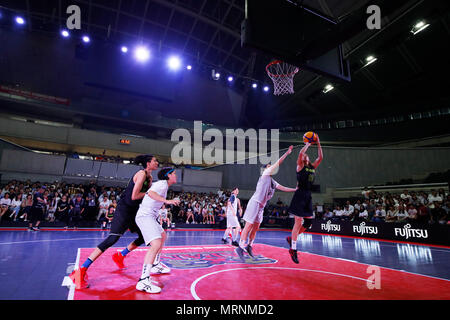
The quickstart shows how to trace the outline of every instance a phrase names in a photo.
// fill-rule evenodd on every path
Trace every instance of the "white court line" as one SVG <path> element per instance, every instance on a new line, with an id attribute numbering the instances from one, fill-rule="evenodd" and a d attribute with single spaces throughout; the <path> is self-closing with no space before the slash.
<path id="1" fill-rule="evenodd" d="M 449 281 L 450 283 L 450 280 L 433 276 L 425 275 L 412 272 L 408 271 L 395 269 L 383 266 L 380 266 L 357 261 L 349 260 L 344 259 L 330 256 L 322 255 L 314 253 L 308 252 L 303 252 L 305 253 L 322 257 L 325 257 L 333 259 L 345 260 L 350 262 L 364 265 L 369 266 L 373 266 L 390 270 L 408 273 L 411 274 L 425 277 L 432 278 L 440 280 Z M 265 245 L 277 248 L 287 249 L 287 248 L 275 246 L 276 245 L 263 244 Z"/>
<path id="2" fill-rule="evenodd" d="M 74 298 L 74 296 L 76 285 L 73 284 L 69 286 L 69 291 L 68 295 L 67 300 L 73 300 Z M 78 268 L 80 259 L 80 255 L 81 249 L 79 248 L 78 247 L 76 261 L 74 266 L 74 270 Z M 70 279 L 68 280 L 71 282 L 72 282 Z M 63 284 L 65 283 L 63 280 Z M 67 277 L 66 275 L 65 279 Z"/>
<path id="3" fill-rule="evenodd" d="M 241 268 L 238 268 L 221 270 L 209 273 L 202 276 L 196 279 L 191 285 L 190 289 L 191 293 L 195 300 L 201 300 L 201 299 L 197 294 L 195 288 L 198 282 L 203 279 L 211 275 L 217 274 L 223 272 L 234 271 L 238 270 L 259 269 L 281 269 L 286 270 L 305 271 L 323 273 L 328 274 L 345 277 L 351 278 L 364 281 L 364 282 L 373 283 L 370 280 L 357 277 L 348 275 L 341 274 L 330 272 L 318 270 L 310 269 L 303 269 L 297 268 L 281 267 L 245 267 Z"/>

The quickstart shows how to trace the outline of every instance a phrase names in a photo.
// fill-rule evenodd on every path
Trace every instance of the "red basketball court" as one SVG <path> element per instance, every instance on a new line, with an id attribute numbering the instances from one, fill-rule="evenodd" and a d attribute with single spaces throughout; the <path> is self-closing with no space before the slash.
<path id="1" fill-rule="evenodd" d="M 173 246 L 164 248 L 161 260 L 172 269 L 170 274 L 156 275 L 151 278 L 162 288 L 161 294 L 149 294 L 137 291 L 135 285 L 140 275 L 146 249 L 138 249 L 128 255 L 125 261 L 127 269 L 119 271 L 110 258 L 114 252 L 124 248 L 111 248 L 90 267 L 88 272 L 90 288 L 78 290 L 71 286 L 69 292 L 68 300 L 249 300 L 396 300 L 435 300 L 450 299 L 450 281 L 417 274 L 364 264 L 353 261 L 307 253 L 299 253 L 300 264 L 294 264 L 291 260 L 286 248 L 257 243 L 254 247 L 255 259 L 247 258 L 244 264 L 234 252 L 234 247 L 227 245 L 205 245 Z M 76 265 L 87 258 L 94 248 L 80 248 L 78 254 Z"/>

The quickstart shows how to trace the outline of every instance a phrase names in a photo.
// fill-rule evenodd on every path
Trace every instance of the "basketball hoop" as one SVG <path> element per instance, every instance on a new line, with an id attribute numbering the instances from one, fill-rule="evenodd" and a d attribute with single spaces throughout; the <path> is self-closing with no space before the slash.
<path id="1" fill-rule="evenodd" d="M 299 70 L 299 68 L 295 66 L 286 63 L 280 60 L 275 60 L 270 63 L 266 66 L 266 70 L 268 75 L 272 80 L 274 84 L 274 95 L 294 94 L 294 90 L 293 79 L 295 75 Z"/>

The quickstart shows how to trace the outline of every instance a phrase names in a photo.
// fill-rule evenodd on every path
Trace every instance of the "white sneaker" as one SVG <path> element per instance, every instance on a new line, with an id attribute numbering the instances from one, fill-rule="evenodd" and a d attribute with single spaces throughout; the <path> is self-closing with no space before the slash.
<path id="1" fill-rule="evenodd" d="M 159 264 L 154 265 L 151 269 L 151 274 L 165 274 L 170 273 L 171 269 L 165 265 L 161 262 L 157 263 Z"/>
<path id="2" fill-rule="evenodd" d="M 143 291 L 149 293 L 159 293 L 161 292 L 161 288 L 157 286 L 153 283 L 151 282 L 150 277 L 145 277 L 147 278 L 141 279 L 139 280 L 136 286 L 136 289 L 140 291 Z"/>

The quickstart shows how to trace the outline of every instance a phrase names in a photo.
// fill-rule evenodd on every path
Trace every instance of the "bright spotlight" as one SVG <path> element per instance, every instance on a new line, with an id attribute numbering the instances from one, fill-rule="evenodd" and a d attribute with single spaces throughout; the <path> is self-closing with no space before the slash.
<path id="1" fill-rule="evenodd" d="M 217 72 L 213 69 L 211 73 L 212 79 L 216 81 L 220 79 L 220 75 L 221 76 L 219 72 Z"/>
<path id="2" fill-rule="evenodd" d="M 141 47 L 143 46 L 136 48 L 135 53 L 135 57 L 138 61 L 143 62 L 147 61 L 150 57 L 150 51 L 145 47 Z"/>
<path id="3" fill-rule="evenodd" d="M 335 88 L 333 87 L 335 86 L 330 85 L 332 84 L 327 84 L 323 90 L 323 93 L 327 93 Z"/>
<path id="4" fill-rule="evenodd" d="M 269 87 L 267 86 L 266 86 L 262 89 L 266 92 L 270 91 L 269 90 Z"/>
<path id="5" fill-rule="evenodd" d="M 90 42 L 90 38 L 87 36 L 83 36 L 82 39 L 84 43 L 89 43 Z"/>
<path id="6" fill-rule="evenodd" d="M 192 68 L 192 66 L 191 65 L 187 65 L 186 69 L 187 67 L 187 70 L 191 70 Z"/>
<path id="7" fill-rule="evenodd" d="M 375 62 L 376 60 L 377 62 L 377 58 L 371 55 L 367 57 L 366 56 L 365 62 L 366 60 L 366 64 L 363 66 L 367 66 Z"/>
<path id="8" fill-rule="evenodd" d="M 121 47 L 121 52 L 126 53 L 128 52 L 128 47 L 124 46 Z"/>
<path id="9" fill-rule="evenodd" d="M 252 86 L 254 89 L 257 88 L 258 85 L 255 83 L 253 83 Z"/>
<path id="10" fill-rule="evenodd" d="M 231 76 L 229 76 L 228 79 L 229 82 L 231 82 L 235 79 Z"/>
<path id="11" fill-rule="evenodd" d="M 430 24 L 426 23 L 426 22 L 422 20 L 416 23 L 411 31 L 411 33 L 413 33 L 415 35 L 430 26 Z"/>
<path id="12" fill-rule="evenodd" d="M 25 21 L 22 17 L 18 16 L 14 18 L 16 19 L 15 20 L 17 24 L 21 25 L 25 24 Z"/>
<path id="13" fill-rule="evenodd" d="M 181 64 L 181 60 L 176 56 L 171 56 L 168 60 L 168 65 L 170 69 L 174 70 L 178 70 L 180 68 Z"/>
<path id="14" fill-rule="evenodd" d="M 61 33 L 61 35 L 65 38 L 69 37 L 70 34 L 69 33 L 67 30 L 62 30 Z"/>

